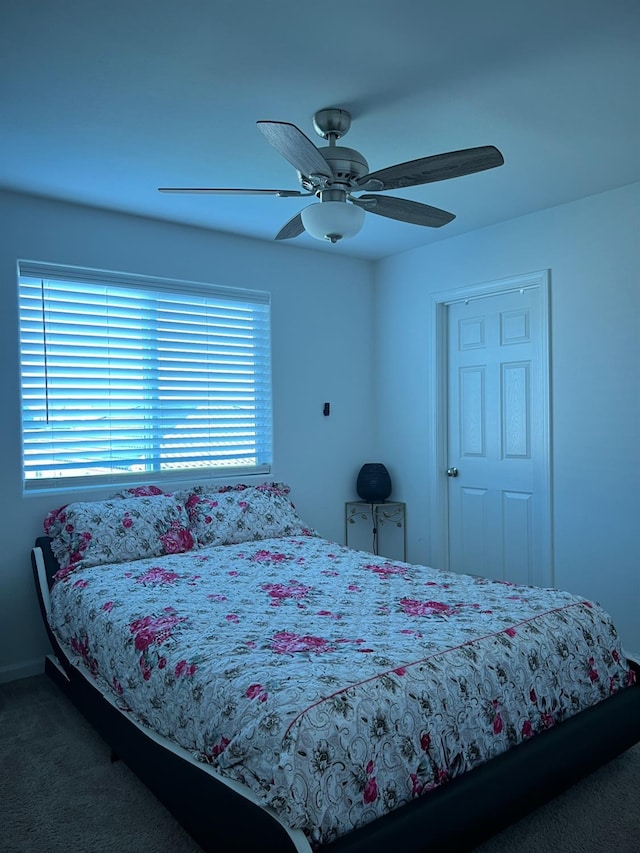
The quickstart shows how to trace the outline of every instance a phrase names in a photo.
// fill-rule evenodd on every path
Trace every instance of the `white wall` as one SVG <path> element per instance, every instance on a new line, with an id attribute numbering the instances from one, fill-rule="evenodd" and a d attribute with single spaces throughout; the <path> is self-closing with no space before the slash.
<path id="1" fill-rule="evenodd" d="M 551 270 L 552 449 L 555 565 L 555 585 L 599 601 L 613 614 L 627 651 L 640 654 L 640 313 L 640 184 L 636 184 L 385 259 L 376 267 L 376 355 L 379 417 L 378 456 L 387 463 L 394 479 L 394 497 L 408 502 L 408 557 L 413 562 L 432 563 L 429 536 L 431 509 L 429 502 L 427 448 L 431 437 L 428 394 L 430 373 L 429 302 L 433 292 L 502 279 L 542 269 Z"/>
<path id="2" fill-rule="evenodd" d="M 344 540 L 344 501 L 355 497 L 354 484 L 361 463 L 373 455 L 373 383 L 372 362 L 373 292 L 371 263 L 276 244 L 270 244 L 9 193 L 0 193 L 0 387 L 3 412 L 0 421 L 0 446 L 4 449 L 0 489 L 0 680 L 9 680 L 38 670 L 49 647 L 40 622 L 30 564 L 30 547 L 42 530 L 42 520 L 47 510 L 73 499 L 95 499 L 113 493 L 113 488 L 87 492 L 23 497 L 22 490 L 16 260 L 28 259 L 267 290 L 272 294 L 272 343 L 274 410 L 274 467 L 270 478 L 289 482 L 299 514 L 328 539 Z M 331 402 L 331 416 L 323 417 L 323 402 Z"/>

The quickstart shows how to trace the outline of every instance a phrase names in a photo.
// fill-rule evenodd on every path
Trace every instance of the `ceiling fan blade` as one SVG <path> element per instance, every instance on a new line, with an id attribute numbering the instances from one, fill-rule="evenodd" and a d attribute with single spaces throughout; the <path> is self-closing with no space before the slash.
<path id="1" fill-rule="evenodd" d="M 230 195 L 268 195 L 280 197 L 292 197 L 312 195 L 312 193 L 305 193 L 295 190 L 267 189 L 220 188 L 192 187 L 159 187 L 157 191 L 165 193 L 209 194 Z"/>
<path id="2" fill-rule="evenodd" d="M 452 221 L 456 215 L 428 205 L 404 199 L 370 194 L 356 198 L 352 197 L 353 203 L 372 213 L 401 221 L 423 226 L 434 227 L 440 227 Z"/>
<path id="3" fill-rule="evenodd" d="M 286 122 L 258 121 L 258 126 L 268 141 L 304 176 L 320 175 L 330 178 L 334 177 L 331 167 L 311 140 L 298 128 L 294 125 Z"/>
<path id="4" fill-rule="evenodd" d="M 500 151 L 495 146 L 482 146 L 425 157 L 386 168 L 361 177 L 358 182 L 359 188 L 364 189 L 381 190 L 398 189 L 462 176 L 489 169 L 502 165 L 505 161 Z"/>
<path id="5" fill-rule="evenodd" d="M 301 213 L 298 213 L 285 224 L 274 238 L 276 240 L 283 240 L 297 237 L 305 231 L 304 226 L 302 222 Z"/>

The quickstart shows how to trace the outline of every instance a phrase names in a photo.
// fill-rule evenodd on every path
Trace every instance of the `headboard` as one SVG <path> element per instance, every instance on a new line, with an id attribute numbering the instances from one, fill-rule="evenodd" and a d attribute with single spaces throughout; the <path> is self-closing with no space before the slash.
<path id="1" fill-rule="evenodd" d="M 50 589 L 53 584 L 53 577 L 60 567 L 51 549 L 51 539 L 47 536 L 40 536 L 35 541 L 35 547 L 40 548 L 42 553 L 48 588 Z M 32 564 L 34 557 L 32 553 Z"/>
<path id="2" fill-rule="evenodd" d="M 50 640 L 54 642 L 49 625 L 49 618 L 51 602 L 49 593 L 54 581 L 54 575 L 59 570 L 59 565 L 51 549 L 50 537 L 42 536 L 35 539 L 35 544 L 31 551 L 31 562 L 38 599 L 41 611 Z"/>

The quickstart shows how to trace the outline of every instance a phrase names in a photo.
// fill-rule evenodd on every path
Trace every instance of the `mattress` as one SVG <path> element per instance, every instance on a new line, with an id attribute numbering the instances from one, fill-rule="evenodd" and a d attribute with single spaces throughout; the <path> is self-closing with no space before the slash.
<path id="1" fill-rule="evenodd" d="M 77 570 L 56 581 L 51 591 L 51 627 L 70 659 L 82 668 L 136 720 L 172 740 L 226 776 L 245 785 L 287 824 L 303 830 L 313 846 L 324 844 L 403 805 L 632 684 L 634 679 L 609 615 L 594 602 L 556 590 L 520 586 L 373 557 L 314 536 L 296 536 L 221 546 Z"/>

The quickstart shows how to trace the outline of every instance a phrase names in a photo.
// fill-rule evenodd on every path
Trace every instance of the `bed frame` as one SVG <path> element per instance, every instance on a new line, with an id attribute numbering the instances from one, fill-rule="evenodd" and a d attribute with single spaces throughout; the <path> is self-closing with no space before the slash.
<path id="1" fill-rule="evenodd" d="M 329 853 L 370 853 L 399 849 L 407 853 L 472 848 L 640 741 L 640 665 L 631 662 L 638 677 L 636 686 L 628 688 L 422 797 L 320 849 Z M 247 848 L 280 853 L 311 850 L 302 832 L 288 829 L 273 813 L 260 805 L 249 790 L 217 774 L 212 768 L 193 759 L 190 754 L 123 715 L 66 657 L 49 626 L 49 590 L 58 567 L 47 537 L 39 537 L 30 555 L 42 615 L 54 654 L 45 657 L 45 671 L 111 747 L 113 757 L 122 759 L 206 852 Z"/>

